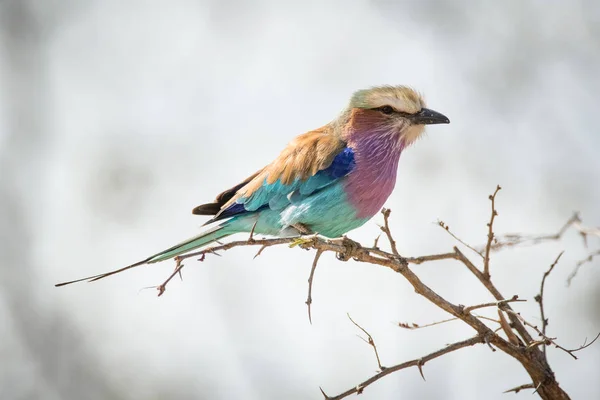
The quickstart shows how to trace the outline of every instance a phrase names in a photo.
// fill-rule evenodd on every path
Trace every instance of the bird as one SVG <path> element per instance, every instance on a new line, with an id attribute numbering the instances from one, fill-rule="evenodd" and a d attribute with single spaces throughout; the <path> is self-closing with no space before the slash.
<path id="1" fill-rule="evenodd" d="M 197 206 L 192 210 L 192 214 L 212 217 L 202 226 L 210 226 L 198 235 L 118 270 L 56 285 L 60 286 L 85 280 L 97 280 L 114 273 L 141 265 L 164 261 L 208 245 L 233 234 L 245 232 L 280 237 L 298 236 L 316 234 L 330 238 L 337 238 L 361 226 L 379 212 L 395 187 L 399 160 L 402 153 L 423 135 L 426 125 L 451 123 L 442 113 L 427 108 L 423 96 L 411 87 L 386 85 L 360 90 L 353 93 L 347 106 L 335 119 L 323 126 L 295 137 L 272 162 L 239 183 L 217 195 L 215 201 Z"/>

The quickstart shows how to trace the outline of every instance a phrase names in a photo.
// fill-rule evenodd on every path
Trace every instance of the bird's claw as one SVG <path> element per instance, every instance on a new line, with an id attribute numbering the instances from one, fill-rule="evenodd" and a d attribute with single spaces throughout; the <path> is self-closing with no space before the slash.
<path id="1" fill-rule="evenodd" d="M 289 245 L 290 249 L 291 248 L 298 246 L 302 247 L 304 245 L 311 243 L 313 243 L 314 239 L 314 236 L 308 237 L 301 236 L 293 240 Z"/>
<path id="2" fill-rule="evenodd" d="M 352 240 L 345 236 L 343 236 L 341 245 L 344 247 L 344 251 L 336 253 L 336 258 L 341 261 L 347 261 L 351 259 L 359 248 L 360 245 L 356 242 Z"/>

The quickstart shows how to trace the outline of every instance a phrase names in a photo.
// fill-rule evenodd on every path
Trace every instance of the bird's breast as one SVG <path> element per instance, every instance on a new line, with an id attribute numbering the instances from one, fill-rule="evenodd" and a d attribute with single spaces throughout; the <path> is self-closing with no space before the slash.
<path id="1" fill-rule="evenodd" d="M 373 135 L 369 137 L 363 137 L 349 144 L 355 152 L 356 168 L 348 175 L 345 185 L 348 201 L 356 209 L 358 218 L 370 218 L 380 211 L 395 187 L 399 157 L 403 148 L 402 144 L 397 142 L 397 137 L 390 135 Z"/>

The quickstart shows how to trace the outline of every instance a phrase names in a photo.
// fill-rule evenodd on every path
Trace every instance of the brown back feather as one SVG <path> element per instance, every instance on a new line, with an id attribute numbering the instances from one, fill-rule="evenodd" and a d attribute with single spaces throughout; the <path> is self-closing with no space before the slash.
<path id="1" fill-rule="evenodd" d="M 334 132 L 329 124 L 315 130 L 304 133 L 293 139 L 273 162 L 241 184 L 237 186 L 237 192 L 233 195 L 221 206 L 221 210 L 225 209 L 241 197 L 248 197 L 261 188 L 265 180 L 269 185 L 280 179 L 282 184 L 290 184 L 297 178 L 304 180 L 315 174 L 319 171 L 330 166 L 338 152 L 343 149 L 345 144 Z"/>

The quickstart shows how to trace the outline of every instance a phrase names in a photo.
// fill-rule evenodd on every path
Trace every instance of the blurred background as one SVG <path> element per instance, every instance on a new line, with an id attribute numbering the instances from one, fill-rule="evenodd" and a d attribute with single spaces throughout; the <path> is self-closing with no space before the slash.
<path id="1" fill-rule="evenodd" d="M 455 322 L 418 331 L 398 329 L 397 322 L 426 323 L 449 317 L 414 293 L 400 275 L 369 265 L 337 262 L 330 253 L 322 257 L 313 288 L 313 325 L 308 324 L 305 302 L 312 254 L 298 249 L 272 248 L 253 260 L 255 249 L 239 248 L 201 264 L 189 262 L 181 281 L 174 279 L 161 299 L 148 287 L 161 283 L 174 268 L 170 262 L 144 267 L 97 283 L 55 288 L 53 284 L 126 265 L 196 233 L 204 220 L 190 211 L 270 161 L 293 136 L 329 122 L 344 108 L 352 91 L 378 84 L 409 84 L 425 94 L 430 107 L 449 116 L 451 125 L 429 127 L 427 136 L 401 156 L 397 188 L 386 205 L 393 210 L 391 221 L 401 253 L 410 256 L 449 251 L 455 242 L 434 223 L 441 218 L 464 240 L 477 245 L 485 241 L 490 194 L 499 183 L 497 232 L 553 233 L 578 209 L 587 225 L 600 226 L 600 134 L 597 127 L 600 101 L 600 3 L 594 0 L 561 2 L 533 1 L 282 1 L 1 0 L 0 11 L 0 399 L 320 399 L 319 386 L 334 396 L 377 372 L 372 349 L 361 341 L 346 312 L 374 336 L 384 365 L 391 366 L 471 336 L 472 330 Z M 591 237 L 586 250 L 577 232 L 568 232 L 564 241 L 493 254 L 492 275 L 503 295 L 530 299 L 517 307 L 531 322 L 540 323 L 534 300 L 543 273 L 561 250 L 567 251 L 545 286 L 548 334 L 570 349 L 600 332 L 600 263 L 586 264 L 569 288 L 565 282 L 576 262 L 600 244 Z M 522 367 L 506 355 L 478 345 L 427 363 L 424 383 L 416 369 L 400 371 L 367 388 L 361 399 L 504 399 L 503 391 L 530 381 Z M 600 344 L 580 352 L 578 361 L 557 350 L 549 349 L 549 360 L 562 386 L 575 399 L 600 398 Z M 491 297 L 458 263 L 442 262 L 414 268 L 422 279 L 450 301 L 467 305 L 490 301 Z M 348 236 L 370 244 L 378 232 L 378 217 Z"/>

